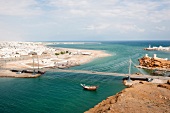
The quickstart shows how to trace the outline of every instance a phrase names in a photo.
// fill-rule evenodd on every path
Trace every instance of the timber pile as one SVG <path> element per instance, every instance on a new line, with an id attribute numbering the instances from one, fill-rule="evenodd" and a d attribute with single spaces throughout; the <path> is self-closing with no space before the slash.
<path id="1" fill-rule="evenodd" d="M 158 68 L 170 68 L 170 60 L 166 60 L 158 58 L 142 57 L 144 58 L 138 59 L 140 67 L 141 66 L 147 67 Z"/>

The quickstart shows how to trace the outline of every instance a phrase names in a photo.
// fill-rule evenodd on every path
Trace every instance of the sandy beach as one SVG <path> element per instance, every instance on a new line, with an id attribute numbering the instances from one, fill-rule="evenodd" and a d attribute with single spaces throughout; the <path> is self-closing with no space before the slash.
<path id="1" fill-rule="evenodd" d="M 58 49 L 52 48 L 50 52 L 48 51 L 47 50 L 46 54 L 37 55 L 39 54 L 33 55 L 28 55 L 12 58 L 1 59 L 1 64 L 0 66 L 1 70 L 0 77 L 19 77 L 17 76 L 24 77 L 32 77 L 31 73 L 26 75 L 26 73 L 18 74 L 17 75 L 13 72 L 11 72 L 11 73 L 2 69 L 12 70 L 10 69 L 21 70 L 34 70 L 38 71 L 38 69 L 44 70 L 42 69 L 45 68 L 61 68 L 59 69 L 67 68 L 84 64 L 89 62 L 97 58 L 111 56 L 111 55 L 103 51 L 95 50 L 86 50 L 78 49 L 60 48 Z M 36 45 L 36 48 L 33 49 L 39 49 L 43 47 L 46 48 L 45 44 L 44 46 L 40 45 L 40 47 Z M 39 77 L 37 76 L 36 76 L 34 77 Z"/>
<path id="2" fill-rule="evenodd" d="M 110 56 L 110 54 L 108 54 L 102 51 L 86 50 L 80 50 L 83 51 L 90 52 L 93 54 L 89 55 L 81 55 L 83 54 L 77 55 L 68 55 L 70 54 L 58 55 L 58 56 L 51 54 L 49 56 L 41 58 L 41 56 L 37 56 L 36 57 L 36 55 L 31 58 L 31 57 L 27 60 L 10 61 L 5 64 L 2 66 L 0 67 L 3 68 L 20 69 L 21 69 L 25 70 L 23 69 L 33 68 L 33 65 L 35 69 L 37 69 L 39 65 L 39 68 L 52 67 L 50 68 L 55 67 L 64 66 L 68 67 L 75 66 L 87 63 L 91 61 L 96 58 L 105 57 Z M 38 65 L 38 62 L 37 57 L 39 57 L 39 63 Z M 33 63 L 33 58 L 34 60 L 34 65 Z M 71 49 L 66 49 L 69 50 Z M 72 48 L 71 50 L 73 50 Z M 57 64 L 58 62 L 58 66 Z M 75 49 L 74 50 L 75 52 Z"/>

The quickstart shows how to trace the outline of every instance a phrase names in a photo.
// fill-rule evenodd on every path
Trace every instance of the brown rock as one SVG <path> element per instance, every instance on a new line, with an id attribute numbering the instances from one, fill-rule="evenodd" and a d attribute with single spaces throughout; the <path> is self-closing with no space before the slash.
<path id="1" fill-rule="evenodd" d="M 170 68 L 170 60 L 158 59 L 151 58 L 147 57 L 143 57 L 143 58 L 138 59 L 140 67 L 141 66 L 148 67 L 161 68 Z"/>
<path id="2" fill-rule="evenodd" d="M 160 62 L 156 62 L 155 61 L 154 66 L 156 66 L 160 67 L 161 65 L 161 63 Z"/>
<path id="3" fill-rule="evenodd" d="M 170 84 L 170 80 L 169 81 L 168 79 L 167 84 Z"/>
<path id="4" fill-rule="evenodd" d="M 86 112 L 87 113 L 139 113 L 137 112 L 144 113 L 162 113 L 170 111 L 170 100 L 169 102 L 170 96 L 170 89 L 168 89 L 168 85 L 169 87 L 170 85 L 166 84 L 159 85 L 153 84 L 137 84 L 133 86 L 135 87 L 133 88 L 127 88 L 114 96 L 112 96 L 103 101 L 97 105 L 93 108 Z"/>

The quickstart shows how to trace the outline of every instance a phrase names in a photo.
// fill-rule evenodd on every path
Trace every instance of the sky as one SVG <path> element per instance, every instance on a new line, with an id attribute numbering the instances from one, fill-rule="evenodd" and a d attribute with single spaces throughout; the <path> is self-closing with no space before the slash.
<path id="1" fill-rule="evenodd" d="M 170 40 L 170 0 L 0 0 L 0 41 L 104 41 L 127 40 Z"/>

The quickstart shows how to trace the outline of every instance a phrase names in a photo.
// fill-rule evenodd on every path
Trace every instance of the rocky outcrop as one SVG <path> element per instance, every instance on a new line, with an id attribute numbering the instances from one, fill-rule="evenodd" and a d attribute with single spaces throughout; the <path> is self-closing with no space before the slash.
<path id="1" fill-rule="evenodd" d="M 149 83 L 145 84 L 136 84 L 129 88 L 127 88 L 114 96 L 111 96 L 97 105 L 93 108 L 88 111 L 84 112 L 87 113 L 166 113 L 170 111 L 170 89 L 170 85 L 166 84 L 164 85 L 160 85 Z"/>
<path id="2" fill-rule="evenodd" d="M 170 85 L 170 80 L 168 80 L 167 83 L 168 84 Z"/>
<path id="3" fill-rule="evenodd" d="M 170 68 L 170 60 L 165 60 L 157 58 L 144 57 L 140 59 L 139 60 L 139 65 L 142 66 L 147 67 L 160 68 Z"/>

